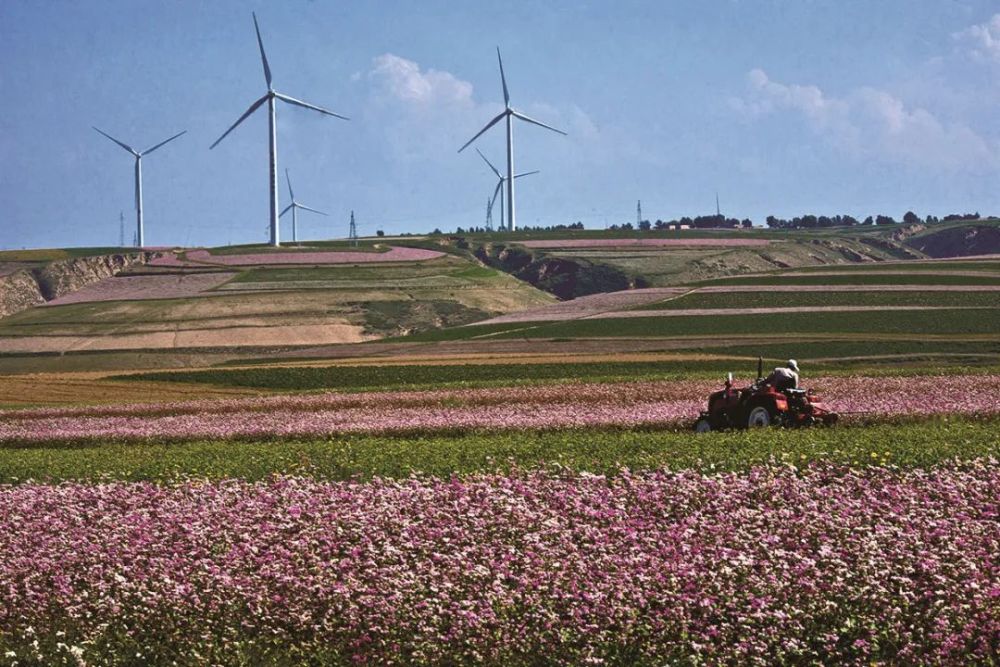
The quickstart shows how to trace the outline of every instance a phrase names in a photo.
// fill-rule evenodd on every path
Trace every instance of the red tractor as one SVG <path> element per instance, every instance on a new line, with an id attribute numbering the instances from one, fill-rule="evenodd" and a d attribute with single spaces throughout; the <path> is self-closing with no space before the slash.
<path id="1" fill-rule="evenodd" d="M 800 389 L 779 389 L 764 380 L 762 373 L 762 359 L 758 359 L 757 379 L 749 386 L 743 389 L 733 389 L 732 374 L 728 375 L 724 388 L 711 394 L 708 400 L 708 410 L 701 413 L 693 428 L 698 433 L 731 428 L 751 428 L 778 425 L 789 427 L 809 426 L 818 424 L 829 425 L 836 423 L 839 415 L 824 406 L 820 397 L 810 390 Z"/>

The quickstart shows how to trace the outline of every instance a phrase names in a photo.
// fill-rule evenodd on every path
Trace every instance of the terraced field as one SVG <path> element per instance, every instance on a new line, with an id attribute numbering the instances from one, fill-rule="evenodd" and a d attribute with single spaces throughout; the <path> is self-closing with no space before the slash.
<path id="1" fill-rule="evenodd" d="M 549 302 L 549 297 L 506 275 L 442 255 L 434 259 L 374 265 L 294 268 L 259 268 L 222 272 L 183 267 L 145 268 L 101 281 L 46 305 L 0 320 L 0 353 L 75 353 L 107 350 L 278 347 L 356 342 L 383 335 L 464 322 Z M 371 252 L 366 257 L 388 254 Z"/>

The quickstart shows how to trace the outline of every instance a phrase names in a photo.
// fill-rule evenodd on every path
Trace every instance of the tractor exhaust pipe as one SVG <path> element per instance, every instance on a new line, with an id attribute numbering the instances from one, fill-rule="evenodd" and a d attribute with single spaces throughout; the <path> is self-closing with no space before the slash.
<path id="1" fill-rule="evenodd" d="M 757 381 L 761 380 L 763 377 L 763 360 L 761 356 L 758 357 L 757 372 Z"/>

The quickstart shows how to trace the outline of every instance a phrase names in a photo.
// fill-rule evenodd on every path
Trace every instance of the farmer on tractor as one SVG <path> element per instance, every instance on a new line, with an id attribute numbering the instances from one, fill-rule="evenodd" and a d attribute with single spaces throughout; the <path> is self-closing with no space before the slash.
<path id="1" fill-rule="evenodd" d="M 764 380 L 764 384 L 772 385 L 777 391 L 783 391 L 787 389 L 797 389 L 799 384 L 799 369 L 796 360 L 790 358 L 784 367 L 776 367 L 772 373 Z"/>

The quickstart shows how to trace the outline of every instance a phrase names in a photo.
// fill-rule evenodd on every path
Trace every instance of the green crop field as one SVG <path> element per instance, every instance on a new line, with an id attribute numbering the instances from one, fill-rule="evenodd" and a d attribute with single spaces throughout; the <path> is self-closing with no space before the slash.
<path id="1" fill-rule="evenodd" d="M 820 461 L 856 466 L 872 464 L 922 468 L 950 460 L 1000 456 L 999 421 L 995 419 L 952 418 L 806 430 L 761 430 L 694 435 L 687 431 L 653 430 L 570 430 L 543 432 L 476 433 L 453 437 L 392 438 L 363 436 L 281 442 L 274 441 L 105 444 L 0 448 L 0 483 L 14 484 L 30 480 L 139 480 L 172 481 L 185 478 L 226 478 L 265 479 L 277 473 L 298 474 L 333 480 L 365 479 L 373 477 L 405 478 L 415 473 L 443 477 L 488 471 L 501 471 L 558 465 L 565 469 L 612 474 L 624 467 L 632 469 L 696 469 L 712 473 L 774 462 L 801 466 Z"/>
<path id="2" fill-rule="evenodd" d="M 578 338 L 638 337 L 661 337 L 678 338 L 698 336 L 726 337 L 737 331 L 739 335 L 792 336 L 799 334 L 820 334 L 834 337 L 838 334 L 870 334 L 943 335 L 1000 334 L 1000 312 L 994 308 L 973 308 L 969 309 L 945 309 L 930 311 L 862 311 L 736 315 L 702 315 L 659 317 L 654 316 L 589 319 L 549 322 L 473 326 L 425 333 L 418 340 L 461 340 L 489 334 L 498 339 L 537 338 L 569 339 Z"/>
<path id="3" fill-rule="evenodd" d="M 926 261 L 918 260 L 905 262 L 857 263 L 798 267 L 790 271 L 796 272 L 901 272 L 932 272 L 967 271 L 1000 273 L 1000 262 L 993 260 L 940 260 Z M 784 272 L 789 270 L 780 270 Z"/>
<path id="4" fill-rule="evenodd" d="M 847 306 L 918 306 L 941 307 L 981 307 L 1000 308 L 1000 292 L 918 291 L 877 292 L 873 291 L 842 291 L 781 292 L 762 290 L 758 292 L 710 293 L 696 292 L 654 303 L 637 306 L 631 310 L 673 310 L 696 309 Z"/>
<path id="5" fill-rule="evenodd" d="M 991 285 L 1000 285 L 1000 276 L 982 275 L 927 274 L 916 273 L 899 275 L 863 274 L 846 272 L 842 275 L 766 275 L 738 276 L 692 282 L 687 284 L 693 286 L 764 285 Z"/>

